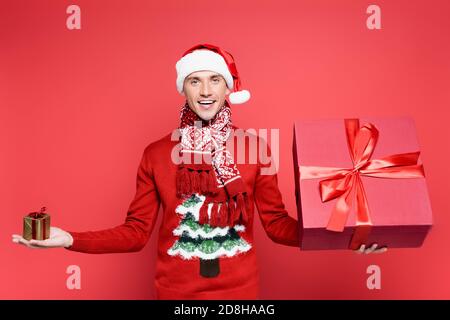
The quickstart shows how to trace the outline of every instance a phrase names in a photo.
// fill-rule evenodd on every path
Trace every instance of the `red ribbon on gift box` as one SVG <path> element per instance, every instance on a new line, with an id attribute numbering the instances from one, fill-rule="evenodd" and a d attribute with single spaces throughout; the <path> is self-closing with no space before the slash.
<path id="1" fill-rule="evenodd" d="M 342 168 L 311 166 L 300 166 L 300 179 L 310 179 L 327 178 L 319 182 L 319 191 L 322 202 L 338 198 L 332 212 L 326 229 L 331 231 L 342 232 L 352 209 L 356 207 L 356 223 L 349 249 L 357 249 L 362 244 L 366 242 L 370 233 L 372 225 L 368 203 L 361 176 L 384 178 L 413 178 L 424 177 L 423 165 L 418 163 L 420 152 L 414 152 L 390 155 L 380 159 L 370 159 L 378 141 L 379 132 L 375 125 L 368 123 L 360 128 L 359 119 L 344 119 L 348 147 L 353 166 L 352 168 Z"/>
<path id="2" fill-rule="evenodd" d="M 45 216 L 46 215 L 44 211 L 46 210 L 46 207 L 42 207 L 40 211 L 41 212 L 33 212 L 29 214 L 28 215 L 28 216 L 33 218 L 32 223 L 32 239 L 36 239 L 37 237 L 37 232 L 38 226 L 37 219 L 39 219 Z M 45 223 L 41 223 L 40 226 L 41 226 L 41 230 L 43 237 L 43 239 L 46 239 L 48 235 L 46 233 L 46 225 Z"/>

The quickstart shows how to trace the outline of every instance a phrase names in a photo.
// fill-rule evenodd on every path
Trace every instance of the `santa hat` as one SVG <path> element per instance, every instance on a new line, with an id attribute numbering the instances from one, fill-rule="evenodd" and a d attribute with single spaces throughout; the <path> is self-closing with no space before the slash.
<path id="1" fill-rule="evenodd" d="M 187 76 L 193 72 L 205 70 L 216 72 L 223 76 L 229 89 L 235 91 L 229 94 L 229 99 L 231 104 L 239 104 L 244 103 L 250 99 L 250 93 L 246 90 L 241 90 L 241 81 L 232 55 L 219 47 L 209 44 L 201 44 L 193 47 L 185 52 L 180 60 L 176 64 L 177 78 L 176 82 L 178 92 L 182 94 L 184 81 Z"/>

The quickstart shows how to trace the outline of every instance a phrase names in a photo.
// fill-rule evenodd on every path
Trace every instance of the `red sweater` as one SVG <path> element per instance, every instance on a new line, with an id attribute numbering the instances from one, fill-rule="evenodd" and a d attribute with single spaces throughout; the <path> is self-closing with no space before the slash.
<path id="1" fill-rule="evenodd" d="M 157 299 L 258 299 L 259 275 L 253 237 L 253 227 L 254 205 L 249 213 L 249 221 L 244 230 L 238 235 L 252 247 L 231 257 L 223 256 L 219 258 L 220 273 L 215 277 L 202 277 L 199 272 L 199 257 L 188 259 L 167 252 L 181 236 L 174 234 L 174 230 L 180 225 L 181 219 L 176 210 L 182 201 L 175 194 L 175 180 L 177 165 L 170 160 L 172 151 L 178 141 L 171 141 L 171 134 L 149 145 L 145 148 L 137 173 L 136 194 L 129 207 L 124 224 L 112 228 L 98 231 L 77 232 L 69 231 L 73 238 L 73 244 L 67 250 L 96 254 L 140 251 L 146 244 L 154 228 L 160 206 L 162 205 L 163 219 L 159 230 L 158 249 L 155 282 Z M 245 145 L 246 163 L 242 164 L 236 161 L 237 137 L 232 135 L 230 139 L 235 141 L 234 158 L 247 189 L 248 199 L 255 203 L 263 226 L 270 239 L 277 243 L 290 246 L 299 246 L 298 221 L 289 216 L 285 209 L 277 183 L 277 175 L 261 174 L 261 169 L 271 164 L 264 164 L 258 156 L 256 163 L 250 163 L 249 150 L 256 151 L 248 141 Z M 267 148 L 263 140 L 259 138 L 259 147 Z"/>

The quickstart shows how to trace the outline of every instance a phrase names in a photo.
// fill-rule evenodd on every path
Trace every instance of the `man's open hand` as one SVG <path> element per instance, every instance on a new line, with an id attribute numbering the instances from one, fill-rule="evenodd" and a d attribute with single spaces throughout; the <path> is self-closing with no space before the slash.
<path id="1" fill-rule="evenodd" d="M 387 247 L 376 248 L 379 246 L 377 245 L 379 244 L 375 243 L 373 245 L 367 248 L 366 249 L 366 245 L 362 244 L 359 249 L 353 251 L 359 254 L 363 254 L 378 253 L 383 253 L 387 251 Z"/>
<path id="2" fill-rule="evenodd" d="M 24 239 L 21 235 L 15 234 L 12 235 L 12 242 L 20 244 L 26 246 L 30 248 L 36 248 L 40 249 L 49 248 L 68 247 L 72 245 L 73 239 L 71 235 L 67 232 L 59 228 L 55 227 L 50 227 L 50 238 L 43 240 L 36 240 L 32 239 L 28 241 L 28 240 Z"/>

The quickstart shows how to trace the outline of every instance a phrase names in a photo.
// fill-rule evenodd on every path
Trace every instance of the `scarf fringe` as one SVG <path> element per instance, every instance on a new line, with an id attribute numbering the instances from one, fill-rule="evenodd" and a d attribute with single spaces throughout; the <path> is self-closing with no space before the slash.
<path id="1" fill-rule="evenodd" d="M 213 203 L 211 210 L 210 221 L 210 225 L 214 227 L 218 226 L 218 203 Z"/>
<path id="2" fill-rule="evenodd" d="M 244 198 L 244 194 L 240 193 L 236 196 L 236 209 L 234 215 L 234 221 L 244 224 L 248 223 L 248 214 L 246 206 L 246 203 L 248 203 L 247 199 Z"/>
<path id="3" fill-rule="evenodd" d="M 246 206 L 246 200 L 244 194 L 238 194 L 235 198 L 237 200 L 231 199 L 225 202 L 211 202 L 205 201 L 200 209 L 199 214 L 199 224 L 208 224 L 213 227 L 219 227 L 223 228 L 227 226 L 233 226 L 239 224 L 247 224 L 248 220 L 248 209 Z M 208 207 L 211 203 L 210 217 L 208 217 Z"/>
<path id="4" fill-rule="evenodd" d="M 205 195 L 209 194 L 213 195 L 217 193 L 217 186 L 216 177 L 213 168 L 206 170 L 198 170 L 189 168 L 182 166 L 177 170 L 176 177 L 176 183 L 177 197 L 181 198 L 193 194 L 197 193 Z"/>
<path id="5" fill-rule="evenodd" d="M 209 220 L 208 215 L 208 207 L 209 203 L 205 202 L 201 207 L 199 213 L 199 222 L 200 224 L 204 224 L 208 223 Z"/>

